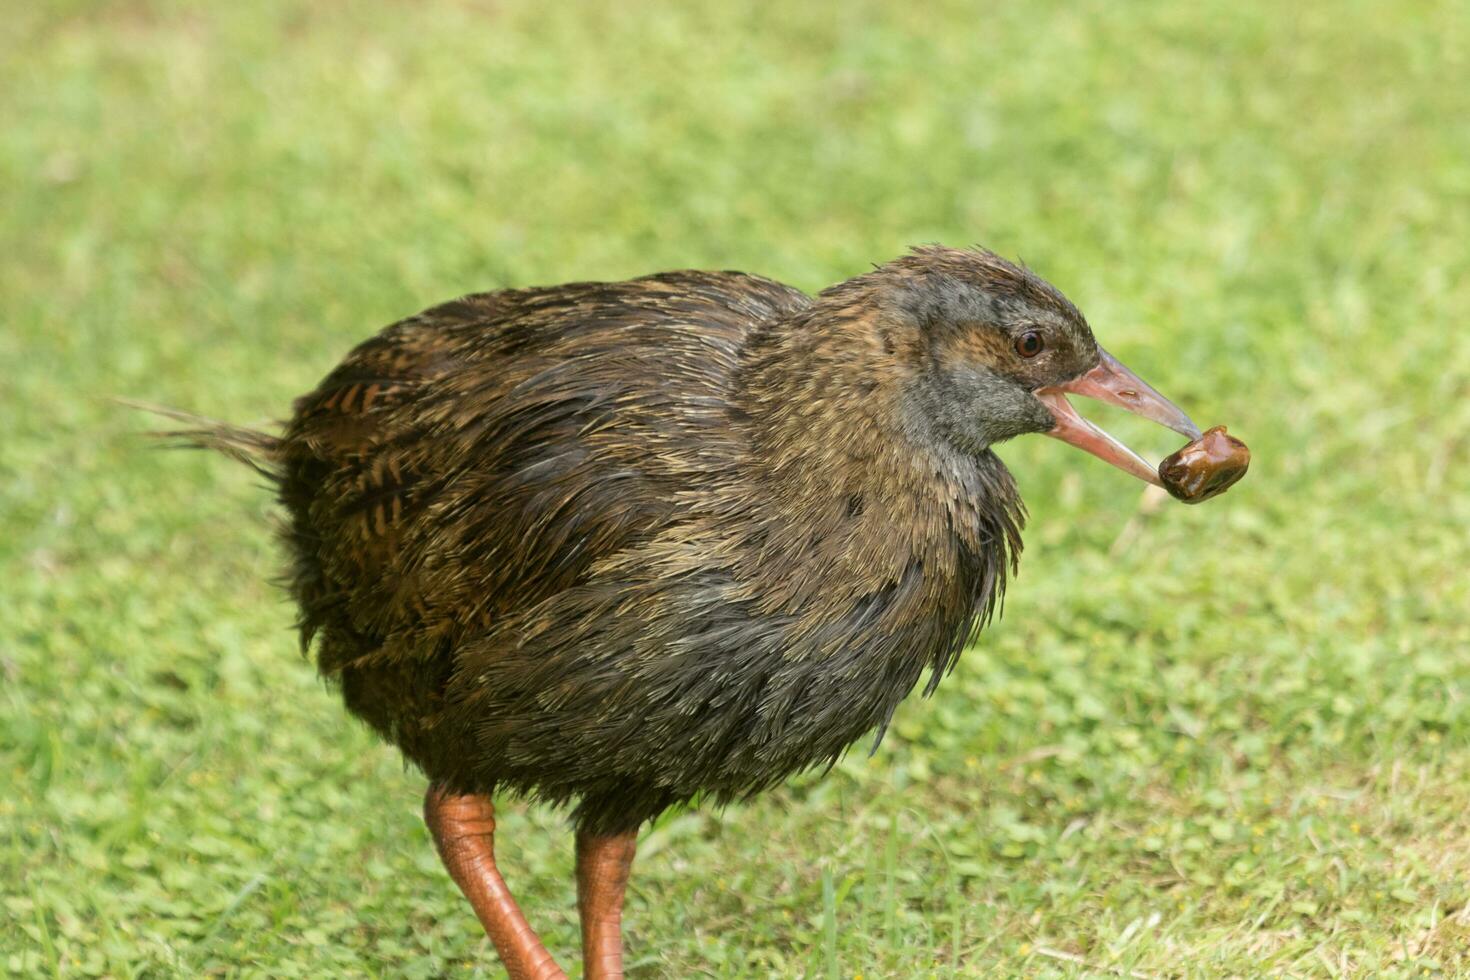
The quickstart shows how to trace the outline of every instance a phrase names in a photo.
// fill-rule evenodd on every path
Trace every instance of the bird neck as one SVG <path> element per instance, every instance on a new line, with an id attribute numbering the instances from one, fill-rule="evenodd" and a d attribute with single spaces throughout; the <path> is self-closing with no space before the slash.
<path id="1" fill-rule="evenodd" d="M 912 598 L 921 606 L 944 609 L 955 622 L 983 619 L 996 607 L 1019 550 L 1024 510 L 1009 472 L 992 452 L 962 453 L 935 437 L 915 412 L 905 360 L 869 304 L 826 294 L 808 308 L 757 328 L 746 340 L 734 384 L 736 414 L 744 431 L 743 494 L 762 525 L 763 560 L 807 572 L 785 576 L 791 588 L 770 591 L 775 600 L 850 603 L 920 576 L 925 582 Z M 935 654 L 935 667 L 948 667 L 959 649 Z"/>
<path id="2" fill-rule="evenodd" d="M 731 396 L 736 424 L 744 430 L 748 468 L 768 491 L 782 490 L 794 499 L 817 500 L 865 492 L 894 504 L 902 498 L 943 503 L 946 509 L 984 509 L 1020 522 L 1023 509 L 1013 480 L 1000 460 L 988 449 L 977 452 L 959 448 L 938 434 L 929 418 L 934 408 L 917 376 L 925 353 L 904 348 L 914 340 L 885 325 L 876 303 L 862 293 L 835 287 L 804 309 L 759 325 L 743 341 L 733 379 Z"/>

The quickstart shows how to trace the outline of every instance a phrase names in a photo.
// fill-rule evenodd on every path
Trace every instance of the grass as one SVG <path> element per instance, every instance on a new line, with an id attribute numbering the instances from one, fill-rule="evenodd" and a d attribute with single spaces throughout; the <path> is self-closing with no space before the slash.
<path id="1" fill-rule="evenodd" d="M 245 470 L 204 456 L 148 452 L 111 395 L 139 397 L 241 421 L 277 417 L 353 343 L 389 321 L 464 291 L 692 266 L 745 268 L 818 289 L 922 241 L 979 242 L 1025 259 L 1079 302 L 1108 346 L 1207 423 L 1228 422 L 1256 451 L 1252 475 L 1226 498 L 1199 508 L 1146 506 L 1128 478 L 1047 439 L 1004 447 L 1033 512 L 1022 572 L 1004 612 L 933 699 L 908 701 L 876 756 L 857 751 L 825 779 L 801 779 L 747 807 L 670 814 L 644 836 L 631 894 L 628 947 L 637 976 L 1470 976 L 1470 126 L 1470 36 L 1458 3 L 928 4 L 533 4 L 528 2 L 195 4 L 125 0 L 10 5 L 0 47 L 0 713 L 0 973 L 29 976 L 498 976 L 493 951 L 437 863 L 417 813 L 423 781 L 346 715 L 294 651 L 263 494 Z M 508 875 L 549 944 L 570 964 L 576 940 L 568 837 L 560 815 L 512 805 L 502 826 Z M 1117 432 L 1156 453 L 1173 447 L 1168 435 L 1097 410 Z"/>

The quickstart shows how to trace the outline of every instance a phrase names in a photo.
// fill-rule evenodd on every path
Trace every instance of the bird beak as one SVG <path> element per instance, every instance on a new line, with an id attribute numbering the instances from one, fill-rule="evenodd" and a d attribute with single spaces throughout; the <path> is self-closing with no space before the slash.
<path id="1" fill-rule="evenodd" d="M 1163 486 L 1155 468 L 1122 443 L 1078 414 L 1065 397 L 1068 393 L 1086 396 L 1114 405 L 1167 427 L 1193 440 L 1200 438 L 1200 431 L 1184 412 L 1141 379 L 1105 350 L 1100 350 L 1101 360 L 1097 366 L 1072 381 L 1037 390 L 1036 395 L 1054 415 L 1056 424 L 1047 434 L 1084 450 L 1152 485 Z"/>

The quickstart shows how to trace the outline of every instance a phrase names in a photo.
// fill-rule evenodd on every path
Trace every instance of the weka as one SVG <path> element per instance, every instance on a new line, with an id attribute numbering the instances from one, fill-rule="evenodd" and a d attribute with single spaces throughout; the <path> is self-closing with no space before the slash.
<path id="1" fill-rule="evenodd" d="M 572 805 L 586 976 L 621 977 L 621 909 L 638 827 L 668 807 L 702 797 L 724 802 L 747 797 L 804 769 L 832 764 L 855 739 L 882 728 L 927 668 L 931 691 L 996 607 L 1021 547 L 1022 500 L 992 446 L 1025 432 L 1058 435 L 1155 484 L 1154 469 L 1071 410 L 1065 391 L 1099 397 L 1197 438 L 1189 419 L 1100 348 L 1079 310 L 1038 276 L 987 251 L 926 247 L 811 297 L 770 279 L 732 272 L 674 272 L 630 280 L 472 294 L 397 323 L 357 348 L 296 406 L 280 437 L 212 423 L 175 436 L 249 459 L 278 485 L 303 642 L 315 642 L 320 672 L 339 683 L 346 704 L 429 777 L 425 814 L 448 870 L 470 900 L 513 978 L 562 976 L 512 899 L 494 864 L 492 798 L 498 791 Z"/>

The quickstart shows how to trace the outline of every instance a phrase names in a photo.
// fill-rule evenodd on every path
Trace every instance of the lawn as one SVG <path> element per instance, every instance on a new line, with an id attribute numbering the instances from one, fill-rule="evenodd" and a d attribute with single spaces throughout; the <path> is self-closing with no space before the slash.
<path id="1" fill-rule="evenodd" d="M 1107 346 L 1206 424 L 1225 422 L 1255 450 L 1252 474 L 1228 496 L 1199 508 L 1155 504 L 1126 476 L 1049 439 L 1023 439 L 1002 448 L 1032 511 L 1022 568 L 1004 610 L 933 698 L 907 701 L 876 755 L 861 747 L 825 778 L 801 778 L 747 806 L 669 814 L 644 835 L 629 900 L 630 972 L 640 977 L 1255 976 L 1470 976 L 1470 83 L 1470 26 L 1462 2 L 841 4 L 443 2 L 70 3 L 7 4 L 0 44 L 0 973 L 21 976 L 500 976 L 493 950 L 435 857 L 418 813 L 424 781 L 347 715 L 299 654 L 280 593 L 268 497 L 248 471 L 217 458 L 148 449 L 144 421 L 108 399 L 127 395 L 243 422 L 276 419 L 355 342 L 390 321 L 466 291 L 690 267 L 745 268 L 817 290 L 922 242 L 983 243 L 1038 269 L 1080 305 Z M 562 814 L 507 804 L 500 850 L 510 883 L 565 966 L 577 961 L 570 840 Z M 1087 412 L 1156 457 L 1177 445 L 1169 433 L 1092 406 Z"/>

